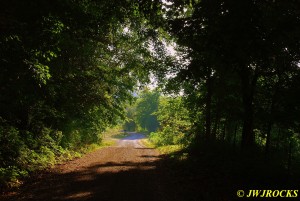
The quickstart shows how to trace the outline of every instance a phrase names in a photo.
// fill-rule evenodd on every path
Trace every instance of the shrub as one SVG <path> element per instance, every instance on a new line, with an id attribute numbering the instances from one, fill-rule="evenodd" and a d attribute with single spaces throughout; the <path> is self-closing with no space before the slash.
<path id="1" fill-rule="evenodd" d="M 6 167 L 11 165 L 15 163 L 15 160 L 19 157 L 20 153 L 20 149 L 24 146 L 24 144 L 20 138 L 19 133 L 19 131 L 14 127 L 8 125 L 3 122 L 0 122 L 0 132 L 0 167 Z"/>

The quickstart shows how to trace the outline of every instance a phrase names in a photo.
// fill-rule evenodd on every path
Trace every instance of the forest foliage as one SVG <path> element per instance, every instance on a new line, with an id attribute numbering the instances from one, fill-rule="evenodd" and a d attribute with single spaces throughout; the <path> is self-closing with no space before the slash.
<path id="1" fill-rule="evenodd" d="M 203 151 L 203 144 L 216 144 L 229 146 L 236 150 L 246 160 L 255 160 L 251 156 L 258 156 L 267 161 L 273 160 L 287 171 L 288 175 L 299 174 L 299 134 L 300 112 L 299 108 L 300 42 L 300 7 L 296 1 L 259 1 L 247 0 L 238 2 L 230 0 L 170 1 L 162 3 L 162 20 L 160 33 L 176 51 L 172 54 L 161 56 L 164 64 L 154 72 L 163 91 L 172 94 L 181 94 L 191 122 L 190 133 L 191 147 L 197 158 L 199 153 Z M 165 129 L 166 134 L 158 130 L 158 134 L 164 134 L 159 138 L 170 142 L 167 136 L 169 127 L 160 126 L 161 131 Z M 175 114 L 169 112 L 166 116 Z M 158 144 L 162 143 L 157 140 Z"/>
<path id="2" fill-rule="evenodd" d="M 189 113 L 187 109 L 184 105 L 182 97 L 167 97 L 161 96 L 160 99 L 157 111 L 154 113 L 157 117 L 160 126 L 158 130 L 150 134 L 150 139 L 156 146 L 177 145 L 182 145 L 187 146 L 192 139 L 191 134 L 191 128 L 192 122 L 189 116 Z"/>
<path id="3" fill-rule="evenodd" d="M 277 160 L 290 174 L 296 173 L 300 155 L 300 82 L 300 6 L 297 1 L 271 0 L 245 0 L 241 1 L 227 0 L 155 0 L 151 1 L 59 0 L 50 1 L 42 0 L 23 1 L 11 0 L 0 2 L 0 182 L 3 183 L 12 178 L 17 178 L 31 171 L 55 162 L 59 157 L 63 157 L 79 147 L 89 144 L 101 142 L 102 137 L 101 133 L 108 127 L 117 123 L 120 118 L 126 121 L 125 130 L 138 130 L 151 132 L 150 139 L 159 146 L 181 144 L 193 149 L 195 156 L 203 150 L 203 144 L 227 145 L 234 148 L 247 160 L 249 152 Z M 160 91 L 143 90 L 134 104 L 135 94 L 146 83 L 150 81 L 149 75 L 154 75 L 162 92 L 169 95 L 162 96 Z M 170 45 L 175 50 L 169 53 Z"/>
<path id="4" fill-rule="evenodd" d="M 72 152 L 87 144 L 100 143 L 102 138 L 101 134 L 107 127 L 115 124 L 119 118 L 124 117 L 124 104 L 132 100 L 132 94 L 135 89 L 137 82 L 142 83 L 148 80 L 149 72 L 143 69 L 151 68 L 156 64 L 151 56 L 147 43 L 151 35 L 143 18 L 139 13 L 140 8 L 134 2 L 69 0 L 57 1 L 36 0 L 28 2 L 24 1 L 13 0 L 11 1 L 1 1 L 0 10 L 0 46 L 0 136 L 0 172 L 1 184 L 10 178 L 15 179 L 32 171 L 55 163 L 56 159 Z"/>

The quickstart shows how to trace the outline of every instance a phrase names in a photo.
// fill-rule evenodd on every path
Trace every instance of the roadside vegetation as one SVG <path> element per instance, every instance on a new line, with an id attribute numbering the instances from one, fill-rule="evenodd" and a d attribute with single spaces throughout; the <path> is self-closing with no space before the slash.
<path id="1" fill-rule="evenodd" d="M 122 1 L 116 0 L 36 0 L 28 1 L 11 0 L 0 2 L 0 186 L 8 186 L 35 170 L 44 168 L 66 159 L 74 157 L 88 149 L 102 143 L 107 128 L 123 125 L 122 130 L 143 132 L 149 136 L 149 141 L 165 153 L 182 153 L 195 170 L 213 169 L 217 172 L 225 171 L 230 179 L 233 175 L 254 180 L 256 174 L 265 181 L 279 179 L 278 183 L 288 183 L 300 177 L 300 6 L 299 2 L 279 0 L 245 0 L 241 1 L 225 0 L 193 0 L 189 1 L 161 0 Z M 146 86 L 154 79 L 157 84 L 157 89 L 151 90 Z"/>
<path id="2" fill-rule="evenodd" d="M 203 139 L 199 141 L 198 137 L 195 132 L 197 128 L 197 121 L 193 118 L 194 112 L 190 108 L 188 97 L 184 96 L 174 96 L 164 95 L 155 90 L 146 89 L 140 92 L 140 96 L 134 104 L 130 106 L 131 126 L 134 122 L 135 127 L 146 133 L 148 139 L 142 140 L 145 146 L 158 149 L 160 153 L 166 156 L 169 163 L 168 167 L 173 170 L 177 169 L 176 171 L 172 171 L 175 177 L 182 177 L 184 180 L 202 173 L 203 170 L 207 170 L 206 174 L 219 175 L 220 182 L 225 185 L 222 180 L 225 177 L 231 178 L 231 187 L 240 185 L 246 188 L 245 183 L 249 184 L 249 186 L 262 185 L 267 185 L 271 187 L 282 186 L 295 186 L 299 174 L 298 170 L 299 166 L 299 143 L 296 138 L 292 142 L 293 146 L 290 154 L 288 148 L 290 145 L 291 141 L 287 142 L 283 141 L 282 148 L 267 155 L 265 151 L 266 142 L 259 138 L 256 148 L 251 149 L 251 152 L 244 152 L 237 142 L 241 142 L 241 134 L 242 130 L 237 128 L 233 134 L 226 126 L 226 122 L 222 119 L 215 128 L 217 133 L 216 139 L 207 141 Z M 142 123 L 147 122 L 138 119 L 142 117 L 144 119 L 150 119 L 156 123 L 155 131 L 148 131 L 147 128 L 155 129 L 147 125 Z M 144 115 L 137 114 L 141 109 Z M 129 125 L 125 121 L 124 128 Z M 201 114 L 199 118 L 205 118 Z M 262 132 L 257 129 L 254 132 Z M 156 101 L 152 100 L 154 96 Z M 145 97 L 144 93 L 148 94 Z"/>
<path id="3" fill-rule="evenodd" d="M 102 132 L 107 128 L 117 124 L 118 120 L 124 116 L 124 106 L 133 99 L 132 94 L 138 83 L 143 83 L 147 81 L 149 72 L 144 68 L 153 66 L 153 60 L 147 46 L 143 46 L 148 34 L 147 25 L 143 23 L 143 16 L 138 14 L 139 8 L 131 2 L 107 1 L 83 1 L 79 0 L 47 1 L 47 0 L 27 2 L 13 0 L 0 3 L 0 16 L 1 20 L 0 29 L 0 118 L 0 183 L 1 187 L 10 185 L 30 172 L 50 166 L 60 161 L 74 157 L 89 147 L 97 146 L 102 143 L 103 136 Z M 137 33 L 143 27 L 144 33 Z"/>
<path id="4" fill-rule="evenodd" d="M 127 130 L 124 130 L 122 124 L 117 125 L 112 127 L 108 127 L 102 134 L 103 138 L 106 142 L 111 142 L 115 140 L 116 139 L 121 139 L 128 136 L 129 135 Z"/>
<path id="5" fill-rule="evenodd" d="M 16 158 L 15 164 L 10 166 L 6 168 L 0 168 L 0 178 L 1 190 L 8 188 L 14 188 L 19 186 L 23 181 L 25 179 L 33 173 L 39 171 L 51 168 L 55 165 L 63 163 L 67 161 L 72 160 L 81 156 L 88 153 L 104 147 L 113 145 L 115 143 L 112 141 L 103 141 L 101 142 L 82 145 L 77 148 L 65 149 L 60 146 L 55 145 L 50 147 L 46 146 L 42 146 L 37 150 L 31 150 L 24 147 L 20 149 L 20 156 Z"/>

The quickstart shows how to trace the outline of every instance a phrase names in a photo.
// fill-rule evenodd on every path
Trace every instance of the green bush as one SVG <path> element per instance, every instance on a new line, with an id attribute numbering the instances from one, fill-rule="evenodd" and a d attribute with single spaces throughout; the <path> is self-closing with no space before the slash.
<path id="1" fill-rule="evenodd" d="M 94 143 L 91 148 L 82 142 L 82 136 L 86 133 L 81 133 L 77 130 L 73 130 L 69 136 L 64 136 L 62 132 L 50 129 L 51 128 L 44 127 L 35 133 L 28 131 L 21 132 L 15 127 L 11 126 L 1 119 L 0 130 L 0 186 L 10 186 L 14 184 L 18 184 L 18 179 L 19 179 L 25 176 L 30 172 L 47 168 L 61 161 L 65 161 L 74 157 L 80 156 L 80 152 L 86 152 L 90 150 L 95 149 L 96 145 Z M 65 137 L 67 146 L 64 149 L 61 145 Z M 94 138 L 100 142 L 101 135 L 98 135 Z"/>
<path id="2" fill-rule="evenodd" d="M 176 145 L 187 145 L 190 140 L 187 134 L 191 127 L 191 123 L 188 114 L 188 112 L 184 105 L 181 97 L 174 97 L 176 98 L 168 97 L 161 97 L 159 103 L 158 111 L 155 113 L 160 124 L 160 130 L 156 132 L 152 132 L 150 135 L 150 141 L 157 146 Z"/>
<path id="3" fill-rule="evenodd" d="M 19 157 L 20 153 L 20 149 L 25 145 L 19 136 L 19 132 L 17 129 L 2 122 L 2 126 L 0 123 L 0 167 L 6 167 L 14 164 L 17 158 Z"/>
<path id="4" fill-rule="evenodd" d="M 39 121 L 32 124 L 30 129 L 26 130 L 21 130 L 11 125 L 1 118 L 0 119 L 0 186 L 10 186 L 15 183 L 16 185 L 19 179 L 25 176 L 30 172 L 47 168 L 57 163 L 81 156 L 81 153 L 85 153 L 90 151 L 96 149 L 101 142 L 102 138 L 98 128 L 94 127 L 88 128 L 85 129 L 85 125 L 73 123 L 64 131 L 54 130 L 43 125 Z"/>
<path id="5" fill-rule="evenodd" d="M 157 146 L 174 145 L 182 144 L 186 144 L 187 143 L 185 134 L 179 131 L 175 128 L 168 125 L 169 126 L 164 127 L 162 131 L 156 132 L 152 132 L 150 135 L 150 141 Z"/>
<path id="6" fill-rule="evenodd" d="M 19 179 L 24 177 L 28 175 L 28 172 L 26 170 L 22 170 L 19 168 L 15 166 L 9 166 L 5 168 L 1 168 L 0 166 L 0 186 L 7 186 L 7 187 L 11 186 L 16 183 L 17 183 Z"/>
<path id="7" fill-rule="evenodd" d="M 171 127 L 167 126 L 168 127 L 165 127 L 163 131 L 159 132 L 152 132 L 150 135 L 150 141 L 156 145 L 159 146 L 169 145 L 173 145 L 174 143 L 174 136 L 173 129 Z"/>

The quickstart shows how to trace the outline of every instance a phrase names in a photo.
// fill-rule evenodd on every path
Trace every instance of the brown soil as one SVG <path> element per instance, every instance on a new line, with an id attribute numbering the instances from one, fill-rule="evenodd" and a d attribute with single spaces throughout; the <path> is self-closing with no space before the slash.
<path id="1" fill-rule="evenodd" d="M 4 196 L 0 196 L 0 200 L 15 200 L 13 201 L 37 200 L 41 201 L 46 200 L 60 200 L 81 201 L 85 200 L 112 201 L 130 201 L 165 200 L 180 200 L 170 188 L 165 181 L 165 172 L 161 169 L 160 156 L 156 150 L 142 146 L 140 140 L 144 136 L 136 133 L 132 133 L 127 137 L 118 141 L 117 145 L 101 149 L 86 155 L 83 157 L 58 166 L 37 176 L 30 182 L 25 183 L 17 192 L 9 193 Z"/>

